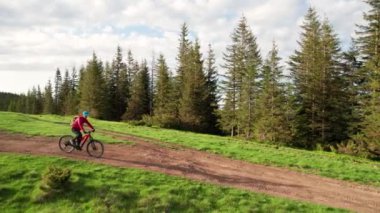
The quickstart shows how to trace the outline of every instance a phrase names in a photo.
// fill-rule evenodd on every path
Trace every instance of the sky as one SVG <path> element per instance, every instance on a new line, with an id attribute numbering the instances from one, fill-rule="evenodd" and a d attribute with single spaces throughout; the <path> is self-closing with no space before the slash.
<path id="1" fill-rule="evenodd" d="M 191 38 L 198 38 L 200 42 L 202 51 L 206 56 L 208 44 L 212 45 L 216 55 L 216 61 L 220 73 L 225 71 L 219 66 L 223 64 L 222 58 L 227 46 L 231 43 L 231 34 L 244 14 L 250 27 L 256 37 L 261 54 L 265 58 L 272 45 L 272 40 L 276 41 L 284 64 L 297 48 L 302 24 L 307 10 L 310 6 L 316 9 L 321 19 L 327 18 L 332 25 L 342 45 L 343 50 L 350 46 L 351 38 L 355 36 L 356 24 L 363 24 L 363 12 L 368 11 L 369 7 L 361 0 L 141 0 L 137 1 L 133 0 L 54 0 L 50 1 L 36 0 L 0 0 L 0 92 L 25 93 L 34 86 L 40 85 L 42 90 L 49 79 L 53 81 L 56 69 L 63 71 L 67 69 L 71 71 L 74 66 L 77 70 L 91 58 L 94 51 L 102 61 L 112 61 L 118 45 L 122 48 L 125 58 L 128 50 L 132 51 L 134 58 L 139 61 L 147 59 L 148 63 L 159 54 L 164 55 L 172 72 L 175 72 L 179 35 L 182 23 L 186 22 L 189 28 Z"/>

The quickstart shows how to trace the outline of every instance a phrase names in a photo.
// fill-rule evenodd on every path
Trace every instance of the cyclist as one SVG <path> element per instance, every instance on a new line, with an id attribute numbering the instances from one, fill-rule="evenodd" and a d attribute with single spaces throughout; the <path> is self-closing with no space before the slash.
<path id="1" fill-rule="evenodd" d="M 76 136 L 73 140 L 74 144 L 77 148 L 80 148 L 80 143 L 82 139 L 82 135 L 81 130 L 83 133 L 87 133 L 86 132 L 83 127 L 83 124 L 87 124 L 92 130 L 93 131 L 95 131 L 94 127 L 93 127 L 87 119 L 88 115 L 89 117 L 89 112 L 87 111 L 83 111 L 82 115 L 81 115 L 74 117 L 74 119 L 71 125 L 72 129 L 72 131 L 75 135 Z"/>

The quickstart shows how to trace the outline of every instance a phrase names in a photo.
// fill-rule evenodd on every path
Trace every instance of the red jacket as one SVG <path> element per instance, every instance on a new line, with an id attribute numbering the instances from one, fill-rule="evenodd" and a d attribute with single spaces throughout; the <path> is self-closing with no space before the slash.
<path id="1" fill-rule="evenodd" d="M 80 116 L 76 118 L 72 125 L 72 128 L 78 131 L 84 131 L 83 124 L 87 123 L 86 124 L 91 128 L 94 129 L 94 128 L 85 117 L 81 116 Z"/>

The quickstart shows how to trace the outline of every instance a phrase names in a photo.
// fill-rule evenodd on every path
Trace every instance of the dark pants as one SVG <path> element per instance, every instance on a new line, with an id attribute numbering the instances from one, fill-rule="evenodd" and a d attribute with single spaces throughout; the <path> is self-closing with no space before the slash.
<path id="1" fill-rule="evenodd" d="M 74 142 L 76 142 L 76 145 L 80 145 L 80 141 L 82 140 L 82 134 L 80 130 L 72 128 L 72 131 L 75 135 Z"/>

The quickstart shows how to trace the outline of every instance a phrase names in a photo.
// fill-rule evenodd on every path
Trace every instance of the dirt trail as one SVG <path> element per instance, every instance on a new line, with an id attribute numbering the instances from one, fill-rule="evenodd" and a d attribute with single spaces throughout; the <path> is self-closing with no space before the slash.
<path id="1" fill-rule="evenodd" d="M 57 145 L 58 138 L 34 137 L 29 137 L 21 135 L 0 132 L 0 152 L 7 152 L 26 153 L 38 155 L 60 156 L 116 166 L 139 168 L 201 181 L 258 192 L 261 192 L 272 195 L 323 204 L 334 207 L 344 208 L 360 212 L 380 212 L 380 188 L 365 186 L 353 183 L 335 180 L 318 176 L 300 173 L 281 168 L 270 167 L 234 160 L 211 154 L 194 150 L 182 148 L 175 145 L 162 146 L 156 141 L 149 141 L 136 137 L 118 133 L 112 133 L 113 137 L 117 139 L 125 139 L 136 143 L 134 145 L 112 144 L 105 144 L 105 153 L 101 159 L 90 158 L 86 152 L 75 151 L 69 154 L 62 152 Z"/>

